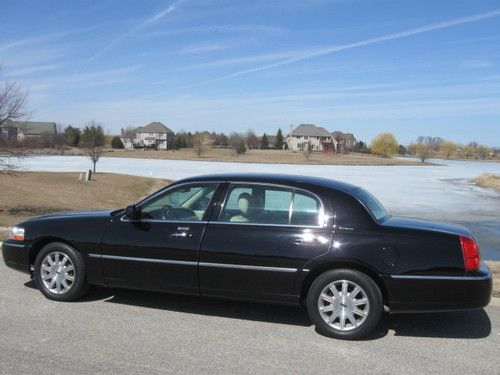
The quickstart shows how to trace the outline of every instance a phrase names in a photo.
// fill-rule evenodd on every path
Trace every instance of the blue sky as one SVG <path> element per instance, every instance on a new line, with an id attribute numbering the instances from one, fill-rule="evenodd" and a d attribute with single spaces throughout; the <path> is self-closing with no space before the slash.
<path id="1" fill-rule="evenodd" d="M 48 1 L 0 0 L 0 58 L 5 76 L 19 80 L 30 92 L 29 107 L 35 111 L 31 119 L 80 126 L 93 119 L 102 122 L 111 133 L 118 133 L 120 128 L 159 120 L 174 130 L 244 131 L 251 128 L 260 133 L 275 133 L 278 127 L 287 131 L 291 124 L 314 123 L 328 129 L 353 132 L 358 138 L 369 142 L 377 134 L 384 131 L 394 132 L 401 143 L 407 144 L 420 135 L 438 136 L 460 142 L 474 141 L 500 147 L 500 1 L 371 1 L 356 0 L 266 1 L 158 0 Z"/>

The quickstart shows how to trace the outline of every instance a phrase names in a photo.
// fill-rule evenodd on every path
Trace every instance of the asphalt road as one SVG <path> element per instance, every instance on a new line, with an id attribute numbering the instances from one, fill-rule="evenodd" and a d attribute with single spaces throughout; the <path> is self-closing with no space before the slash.
<path id="1" fill-rule="evenodd" d="M 122 290 L 92 289 L 84 301 L 73 303 L 58 303 L 47 300 L 37 291 L 27 275 L 8 269 L 0 258 L 0 373 L 46 374 L 69 373 L 263 373 L 400 373 L 410 374 L 435 373 L 471 373 L 500 374 L 500 300 L 495 299 L 486 310 L 421 315 L 413 314 L 386 316 L 378 331 L 369 340 L 353 342 L 340 341 L 324 337 L 316 333 L 303 309 L 290 307 L 273 306 Z"/>

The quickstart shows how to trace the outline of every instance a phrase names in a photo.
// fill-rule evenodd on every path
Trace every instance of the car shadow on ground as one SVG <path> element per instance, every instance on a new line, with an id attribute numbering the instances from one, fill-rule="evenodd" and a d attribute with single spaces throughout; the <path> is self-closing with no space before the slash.
<path id="1" fill-rule="evenodd" d="M 202 315 L 258 321 L 307 327 L 313 326 L 304 307 L 261 304 L 255 303 L 159 293 L 143 291 L 92 287 L 86 295 L 76 303 L 94 302 L 98 301 L 156 309 Z M 410 314 L 384 314 L 382 321 L 374 332 L 364 340 L 376 340 L 384 337 L 391 332 L 396 336 L 478 339 L 488 337 L 491 332 L 491 322 L 485 309 L 440 313 Z M 36 288 L 32 280 L 24 285 L 31 288 Z"/>

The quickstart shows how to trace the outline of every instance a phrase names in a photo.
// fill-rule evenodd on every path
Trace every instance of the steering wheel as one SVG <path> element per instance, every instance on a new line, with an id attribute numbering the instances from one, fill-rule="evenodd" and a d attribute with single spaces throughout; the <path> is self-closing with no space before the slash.
<path id="1" fill-rule="evenodd" d="M 162 212 L 162 216 L 163 220 L 167 220 L 171 209 L 172 209 L 172 206 L 170 205 L 166 205 L 161 209 Z"/>

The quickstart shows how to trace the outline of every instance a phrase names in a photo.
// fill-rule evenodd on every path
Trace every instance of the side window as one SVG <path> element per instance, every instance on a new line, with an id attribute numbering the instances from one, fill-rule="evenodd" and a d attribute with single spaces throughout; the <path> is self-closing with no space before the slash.
<path id="1" fill-rule="evenodd" d="M 202 184 L 188 185 L 175 188 L 157 196 L 146 202 L 141 207 L 141 215 L 143 219 L 149 219 L 171 221 L 201 221 L 207 209 L 211 199 L 218 185 L 211 182 L 211 184 Z"/>
<path id="2" fill-rule="evenodd" d="M 291 218 L 291 224 L 296 225 L 300 225 L 315 226 L 323 224 L 319 221 L 323 218 L 320 217 L 321 210 L 321 206 L 318 200 L 314 197 L 301 192 L 296 192 L 294 195 Z"/>
<path id="3" fill-rule="evenodd" d="M 224 222 L 255 223 L 255 224 L 298 225 L 316 226 L 320 224 L 320 205 L 316 198 L 302 193 L 296 192 L 292 189 L 270 186 L 247 184 L 249 185 L 232 185 L 228 193 L 226 202 L 220 216 L 219 221 Z"/>

